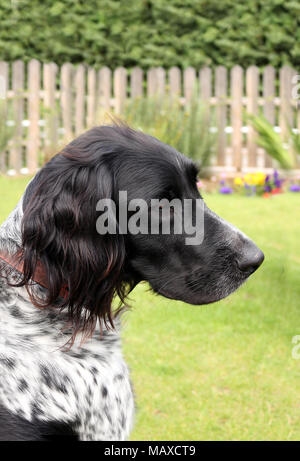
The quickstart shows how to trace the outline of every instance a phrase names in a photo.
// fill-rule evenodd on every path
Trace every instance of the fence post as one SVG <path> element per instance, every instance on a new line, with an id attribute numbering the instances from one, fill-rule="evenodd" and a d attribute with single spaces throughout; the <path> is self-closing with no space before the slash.
<path id="1" fill-rule="evenodd" d="M 291 102 L 292 96 L 292 69 L 288 66 L 284 66 L 280 71 L 280 124 L 282 139 L 285 140 L 288 138 L 290 128 L 292 127 L 293 121 L 293 114 Z"/>
<path id="2" fill-rule="evenodd" d="M 165 70 L 161 67 L 157 67 L 159 68 L 156 68 L 157 89 L 157 94 L 162 97 L 165 95 L 165 84 L 166 86 L 165 79 Z"/>
<path id="3" fill-rule="evenodd" d="M 258 107 L 259 85 L 259 69 L 255 66 L 250 66 L 246 72 L 246 82 L 247 104 L 247 113 L 254 116 L 258 115 Z M 256 138 L 257 136 L 252 126 L 252 122 L 248 123 L 247 143 L 248 155 L 248 166 L 253 167 L 257 166 L 257 151 Z"/>
<path id="4" fill-rule="evenodd" d="M 27 167 L 30 173 L 34 173 L 38 167 L 38 158 L 40 142 L 40 130 L 39 126 L 40 112 L 40 94 L 39 96 L 40 88 L 41 66 L 39 61 L 33 59 L 29 62 L 28 69 L 28 110 L 29 126 L 28 133 L 27 156 Z"/>
<path id="5" fill-rule="evenodd" d="M 270 66 L 266 66 L 264 70 L 263 75 L 263 93 L 264 103 L 263 112 L 264 116 L 269 123 L 273 126 L 275 125 L 275 102 L 274 104 L 275 96 L 275 76 L 276 76 L 274 67 Z M 271 168 L 273 164 L 272 159 L 265 150 L 264 157 L 264 166 L 267 168 Z"/>
<path id="6" fill-rule="evenodd" d="M 183 78 L 184 76 L 184 90 L 185 104 L 186 106 L 190 103 L 192 99 L 196 94 L 196 73 L 194 68 L 190 67 L 189 67 L 184 70 Z"/>
<path id="7" fill-rule="evenodd" d="M 233 161 L 235 168 L 236 166 L 237 171 L 241 171 L 242 163 L 242 117 L 243 113 L 242 108 L 243 84 L 243 69 L 239 66 L 234 66 L 231 70 L 231 110 L 232 132 L 232 145 Z"/>
<path id="8" fill-rule="evenodd" d="M 218 138 L 217 145 L 218 158 L 217 159 L 217 164 L 225 166 L 226 162 L 226 135 L 225 131 L 227 118 L 227 108 L 226 104 L 227 94 L 227 72 L 226 68 L 222 66 L 218 66 L 216 69 L 215 80 L 215 93 L 217 101 L 216 104 L 216 112 L 217 134 Z"/>
<path id="9" fill-rule="evenodd" d="M 0 64 L 0 99 L 2 100 L 6 99 L 6 95 L 8 88 L 8 63 L 3 61 L 1 61 Z"/>
<path id="10" fill-rule="evenodd" d="M 75 131 L 76 135 L 81 134 L 84 130 L 85 108 L 85 68 L 83 64 L 77 66 L 75 73 L 75 92 L 76 90 L 75 99 Z"/>
<path id="11" fill-rule="evenodd" d="M 157 67 L 159 68 L 150 68 L 147 73 L 147 93 L 148 97 L 161 96 L 165 95 L 165 70 L 161 67 Z"/>
<path id="12" fill-rule="evenodd" d="M 121 114 L 123 110 L 126 101 L 127 85 L 127 72 L 125 68 L 124 67 L 120 67 L 115 70 L 114 75 L 114 86 L 115 106 L 115 110 L 116 114 Z"/>
<path id="13" fill-rule="evenodd" d="M 147 95 L 148 97 L 152 97 L 155 96 L 157 89 L 156 75 L 156 71 L 155 68 L 150 68 L 147 73 Z"/>
<path id="14" fill-rule="evenodd" d="M 7 105 L 7 100 L 6 100 L 8 88 L 8 63 L 4 61 L 0 62 L 0 88 L 1 92 L 0 97 L 1 111 L 3 111 L 3 117 L 4 119 L 6 115 Z M 0 152 L 0 172 L 6 172 L 6 154 L 5 150 L 2 152 Z"/>
<path id="15" fill-rule="evenodd" d="M 130 83 L 131 81 L 131 98 L 134 99 L 138 98 L 142 98 L 143 94 L 143 70 L 138 67 L 136 67 L 132 69 L 131 78 Z"/>
<path id="16" fill-rule="evenodd" d="M 61 102 L 62 120 L 64 132 L 64 137 L 65 141 L 69 141 L 73 136 L 72 110 L 72 84 L 73 66 L 69 63 L 64 63 L 61 69 L 61 79 L 60 90 Z"/>
<path id="17" fill-rule="evenodd" d="M 99 70 L 98 77 L 99 84 L 98 82 L 99 92 L 99 98 L 100 108 L 104 110 L 104 112 L 108 112 L 110 111 L 111 103 L 111 71 L 108 67 L 104 67 Z"/>
<path id="18" fill-rule="evenodd" d="M 96 113 L 96 70 L 90 67 L 88 68 L 87 85 L 87 127 L 90 128 L 95 125 Z"/>
<path id="19" fill-rule="evenodd" d="M 18 60 L 13 63 L 12 68 L 12 88 L 14 93 L 13 106 L 13 115 L 15 124 L 14 129 L 12 147 L 10 151 L 10 156 L 9 160 L 10 168 L 14 169 L 16 172 L 20 172 L 22 165 L 22 141 L 23 129 L 22 124 L 24 116 L 24 64 L 22 60 Z"/>
<path id="20" fill-rule="evenodd" d="M 200 98 L 205 103 L 203 104 L 208 105 L 210 102 L 211 95 L 212 91 L 211 87 L 212 83 L 212 75 L 211 68 L 207 67 L 205 67 L 200 70 L 199 77 Z"/>
<path id="21" fill-rule="evenodd" d="M 181 93 L 181 72 L 179 68 L 177 67 L 172 67 L 169 71 L 169 91 L 171 96 L 176 97 L 180 97 Z"/>
<path id="22" fill-rule="evenodd" d="M 299 134 L 300 132 L 300 71 L 295 71 L 294 76 L 296 76 L 296 79 L 294 80 L 294 84 L 296 87 L 296 103 L 297 121 L 297 126 L 296 124 Z"/>
<path id="23" fill-rule="evenodd" d="M 46 136 L 45 141 L 45 145 L 54 147 L 57 146 L 58 140 L 58 125 L 55 93 L 56 91 L 56 81 L 57 65 L 54 63 L 46 63 L 43 68 L 44 84 L 44 94 L 45 116 L 45 132 Z"/>
<path id="24" fill-rule="evenodd" d="M 300 134 L 300 71 L 293 69 L 292 84 L 292 97 L 294 101 L 293 101 L 295 105 L 295 126 L 298 130 L 298 134 Z M 300 155 L 294 152 L 295 157 L 295 164 L 298 169 L 300 166 Z"/>

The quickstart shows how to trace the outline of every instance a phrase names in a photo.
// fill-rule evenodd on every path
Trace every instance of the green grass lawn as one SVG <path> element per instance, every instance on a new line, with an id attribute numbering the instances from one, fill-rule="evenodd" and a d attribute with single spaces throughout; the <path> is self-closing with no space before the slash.
<path id="1" fill-rule="evenodd" d="M 139 285 L 131 296 L 131 310 L 124 316 L 125 322 L 123 334 L 125 354 L 131 367 L 138 410 L 132 440 L 296 440 L 300 438 L 300 361 L 292 358 L 292 337 L 300 334 L 300 236 L 299 213 L 300 196 L 287 193 L 270 199 L 212 195 L 205 197 L 209 206 L 247 233 L 263 250 L 266 258 L 263 265 L 240 290 L 221 302 L 208 306 L 196 307 L 158 297 L 149 292 L 146 285 Z M 23 191 L 27 179 L 14 179 L 0 178 L 0 222 L 6 217 Z"/>

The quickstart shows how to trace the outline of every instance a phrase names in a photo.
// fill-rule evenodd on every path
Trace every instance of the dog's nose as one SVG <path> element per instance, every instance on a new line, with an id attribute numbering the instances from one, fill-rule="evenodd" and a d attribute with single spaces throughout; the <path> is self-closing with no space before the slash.
<path id="1" fill-rule="evenodd" d="M 244 272 L 249 272 L 249 274 L 253 273 L 259 268 L 262 263 L 264 259 L 264 254 L 251 240 L 247 240 L 244 244 L 240 254 L 237 258 L 237 264 L 240 270 Z"/>

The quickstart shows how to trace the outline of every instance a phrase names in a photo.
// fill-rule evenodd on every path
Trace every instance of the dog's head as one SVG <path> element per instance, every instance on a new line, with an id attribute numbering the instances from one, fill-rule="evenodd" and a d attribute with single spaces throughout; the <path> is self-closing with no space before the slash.
<path id="1" fill-rule="evenodd" d="M 37 260 L 43 265 L 47 279 L 48 293 L 47 305 L 55 304 L 69 309 L 72 320 L 78 327 L 84 311 L 85 323 L 93 326 L 97 318 L 110 322 L 112 298 L 116 293 L 123 299 L 131 288 L 144 279 L 148 281 L 154 291 L 166 297 L 196 304 L 205 304 L 220 300 L 238 288 L 262 263 L 264 256 L 254 243 L 236 228 L 219 217 L 205 206 L 196 185 L 197 169 L 194 163 L 169 146 L 152 137 L 123 126 L 103 126 L 92 129 L 73 141 L 41 170 L 30 184 L 24 196 L 23 238 L 24 284 L 28 284 L 36 269 Z M 111 218 L 111 229 L 115 231 L 100 232 L 96 222 L 104 215 L 104 208 L 106 215 L 106 225 Z M 184 221 L 187 215 L 190 220 L 190 227 L 183 225 L 175 231 L 175 219 L 179 217 Z M 179 208 L 171 207 L 169 213 L 163 214 L 164 206 L 173 199 Z M 61 287 L 67 285 L 69 295 L 63 299 L 59 298 Z M 190 228 L 197 234 L 197 226 L 201 228 L 198 241 L 192 239 Z M 101 207 L 99 200 L 107 205 L 107 199 L 116 204 L 115 208 Z M 120 208 L 127 212 L 122 228 L 120 221 Z M 138 205 L 137 199 L 146 204 L 143 210 Z M 155 215 L 156 228 L 154 232 L 151 219 Z M 189 203 L 188 212 L 179 204 Z M 120 203 L 120 191 L 127 193 Z M 170 232 L 163 231 L 163 225 L 169 225 Z M 135 229 L 141 228 L 141 220 L 144 225 L 142 233 Z M 136 223 L 133 231 L 128 224 Z M 141 211 L 138 217 L 133 213 L 137 210 Z"/>

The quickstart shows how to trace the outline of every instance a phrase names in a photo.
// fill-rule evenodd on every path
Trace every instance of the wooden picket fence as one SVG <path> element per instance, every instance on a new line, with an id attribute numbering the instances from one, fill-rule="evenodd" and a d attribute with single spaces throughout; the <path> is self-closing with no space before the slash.
<path id="1" fill-rule="evenodd" d="M 2 103 L 6 106 L 7 126 L 13 126 L 13 136 L 6 149 L 0 156 L 0 171 L 14 173 L 35 172 L 45 159 L 45 155 L 52 154 L 62 145 L 95 124 L 99 123 L 99 111 L 121 114 L 126 101 L 137 98 L 169 95 L 178 97 L 183 106 L 187 106 L 193 97 L 198 97 L 213 115 L 211 119 L 217 136 L 217 151 L 212 163 L 216 169 L 226 169 L 230 171 L 245 171 L 270 168 L 274 165 L 271 158 L 256 145 L 256 135 L 251 126 L 244 126 L 243 117 L 244 113 L 257 114 L 260 110 L 273 126 L 277 126 L 284 139 L 290 126 L 300 130 L 300 111 L 296 100 L 292 98 L 292 77 L 298 73 L 289 67 L 284 67 L 277 71 L 270 66 L 260 70 L 253 65 L 245 71 L 238 65 L 229 70 L 221 66 L 214 69 L 206 67 L 198 71 L 190 67 L 183 71 L 175 67 L 167 71 L 162 68 L 153 68 L 146 72 L 139 68 L 130 69 L 118 68 L 113 72 L 107 66 L 98 70 L 81 65 L 74 66 L 69 63 L 63 64 L 60 69 L 55 63 L 42 63 L 32 59 L 26 66 L 21 60 L 10 64 L 0 61 L 0 86 L 5 89 Z"/>

